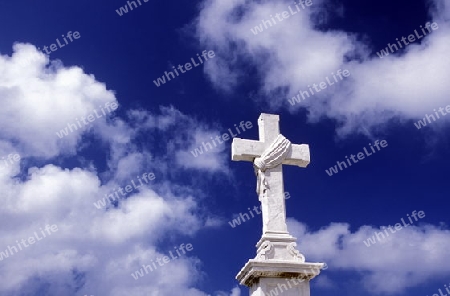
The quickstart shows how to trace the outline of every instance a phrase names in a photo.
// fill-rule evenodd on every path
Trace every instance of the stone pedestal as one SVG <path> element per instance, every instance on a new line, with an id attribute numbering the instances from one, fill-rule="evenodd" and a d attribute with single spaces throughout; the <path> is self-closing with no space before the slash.
<path id="1" fill-rule="evenodd" d="M 269 232 L 264 234 L 257 244 L 257 254 L 255 259 L 250 259 L 241 270 L 236 277 L 240 284 L 250 287 L 250 296 L 268 296 L 273 295 L 294 296 L 310 296 L 310 290 L 309 281 L 319 274 L 324 265 L 323 263 L 306 263 L 303 255 L 296 249 L 296 238 L 286 233 L 281 233 Z"/>

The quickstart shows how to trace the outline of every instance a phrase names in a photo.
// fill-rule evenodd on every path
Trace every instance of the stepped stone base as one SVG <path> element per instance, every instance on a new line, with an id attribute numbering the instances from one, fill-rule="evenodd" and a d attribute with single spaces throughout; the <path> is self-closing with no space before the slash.
<path id="1" fill-rule="evenodd" d="M 310 296 L 310 288 L 309 281 L 319 274 L 321 269 L 324 267 L 324 263 L 309 263 L 305 262 L 305 258 L 296 248 L 296 238 L 286 233 L 265 233 L 261 239 L 257 244 L 257 254 L 255 259 L 250 259 L 241 270 L 236 277 L 240 284 L 250 287 L 250 296 L 256 296 L 277 295 L 282 293 L 283 296 Z"/>

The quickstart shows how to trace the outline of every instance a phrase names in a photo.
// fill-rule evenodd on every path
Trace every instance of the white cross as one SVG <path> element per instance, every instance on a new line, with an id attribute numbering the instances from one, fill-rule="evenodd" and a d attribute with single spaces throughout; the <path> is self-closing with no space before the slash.
<path id="1" fill-rule="evenodd" d="M 269 188 L 260 193 L 259 199 L 262 205 L 263 225 L 263 234 L 286 234 L 287 232 L 285 203 L 282 165 L 280 165 L 272 169 L 267 169 L 265 172 L 266 180 L 269 184 Z M 278 136 L 280 134 L 279 127 L 279 116 L 275 115 L 262 113 L 258 119 L 259 133 L 259 141 L 234 138 L 232 145 L 232 160 L 237 161 L 248 161 L 253 162 L 256 157 L 260 157 L 264 152 Z M 309 146 L 305 144 L 300 145 L 292 144 L 291 148 L 282 164 L 290 165 L 295 165 L 301 167 L 306 167 L 310 162 Z"/>

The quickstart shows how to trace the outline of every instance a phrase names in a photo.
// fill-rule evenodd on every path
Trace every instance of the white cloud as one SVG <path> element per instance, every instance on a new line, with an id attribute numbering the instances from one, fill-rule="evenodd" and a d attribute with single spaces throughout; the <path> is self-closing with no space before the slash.
<path id="1" fill-rule="evenodd" d="M 333 223 L 315 232 L 310 232 L 304 224 L 290 218 L 288 222 L 291 234 L 297 237 L 299 242 L 298 248 L 306 257 L 308 261 L 326 262 L 329 267 L 326 272 L 341 270 L 361 272 L 361 283 L 367 290 L 377 292 L 385 292 L 390 294 L 399 293 L 410 287 L 415 287 L 437 277 L 450 273 L 450 267 L 447 263 L 447 259 L 450 255 L 450 251 L 446 245 L 450 238 L 450 232 L 447 228 L 430 225 L 408 226 L 369 247 L 365 246 L 364 241 L 373 236 L 375 231 L 382 232 L 379 228 L 375 228 L 371 226 L 361 226 L 354 234 L 350 230 L 350 225 L 343 223 Z"/>
<path id="2" fill-rule="evenodd" d="M 138 124 L 138 129 L 143 131 L 156 129 L 164 132 L 164 140 L 167 141 L 167 161 L 173 161 L 175 165 L 185 169 L 190 169 L 201 170 L 207 172 L 214 172 L 229 173 L 227 162 L 230 156 L 226 152 L 226 144 L 231 145 L 231 141 L 219 143 L 217 140 L 212 141 L 211 137 L 214 138 L 221 135 L 219 128 L 215 126 L 209 126 L 194 118 L 189 117 L 173 107 L 160 107 L 161 114 L 159 115 L 143 111 L 138 111 L 134 110 L 129 113 L 130 118 Z M 197 157 L 193 155 L 192 151 L 202 146 L 202 153 L 197 153 Z"/>
<path id="3" fill-rule="evenodd" d="M 116 102 L 114 94 L 106 89 L 105 85 L 96 81 L 93 75 L 87 75 L 78 67 L 64 68 L 60 62 L 49 63 L 48 57 L 29 44 L 15 44 L 13 56 L 0 56 L 0 96 L 2 100 L 2 107 L 0 111 L 0 124 L 3 138 L 9 142 L 18 140 L 21 144 L 21 151 L 19 151 L 22 156 L 34 156 L 48 158 L 56 156 L 61 153 L 74 154 L 83 130 L 75 131 L 61 140 L 55 135 L 69 123 L 76 123 L 75 119 L 90 114 L 95 110 L 100 110 L 99 106 L 103 106 L 109 102 Z M 93 121 L 94 133 L 96 127 L 105 125 L 105 117 Z"/>
<path id="4" fill-rule="evenodd" d="M 394 117 L 408 120 L 423 118 L 426 113 L 430 114 L 436 108 L 450 105 L 450 86 L 446 80 L 450 75 L 450 57 L 448 56 L 450 31 L 449 17 L 450 0 L 436 0 L 439 9 L 431 9 L 433 19 L 438 23 L 439 29 L 425 37 L 420 45 L 416 43 L 408 46 L 404 54 L 391 55 L 382 59 L 377 56 L 369 58 L 369 54 L 381 50 L 381 48 L 371 48 L 359 37 L 343 31 L 317 30 L 316 25 L 325 23 L 328 15 L 342 15 L 342 7 L 334 11 L 324 2 L 314 0 L 312 6 L 255 35 L 250 30 L 271 16 L 287 10 L 292 1 L 255 1 L 235 0 L 231 1 L 205 0 L 196 24 L 198 37 L 207 47 L 214 48 L 217 56 L 205 70 L 215 85 L 229 91 L 241 81 L 245 81 L 245 73 L 250 65 L 256 69 L 258 78 L 261 82 L 261 88 L 259 92 L 273 108 L 284 106 L 295 112 L 300 108 L 308 108 L 310 121 L 317 121 L 325 115 L 336 120 L 340 123 L 339 135 L 345 135 L 355 131 L 366 132 L 365 128 L 372 128 L 386 123 Z M 309 85 L 323 81 L 339 69 L 349 69 L 351 74 L 350 78 L 319 93 L 292 107 L 287 101 L 302 90 L 307 90 Z M 426 25 L 418 22 L 416 27 L 420 32 L 420 25 Z M 415 32 L 404 32 L 405 37 Z M 224 66 L 224 60 L 229 64 Z"/>
<path id="5" fill-rule="evenodd" d="M 21 295 L 38 291 L 46 295 L 135 295 L 178 295 L 207 296 L 193 287 L 203 276 L 197 254 L 175 260 L 139 280 L 132 278 L 131 273 L 168 252 L 160 243 L 164 238 L 176 239 L 180 234 L 186 241 L 202 227 L 217 227 L 221 222 L 198 206 L 199 194 L 173 181 L 163 180 L 163 172 L 184 168 L 175 161 L 169 162 L 171 156 L 159 151 L 165 149 L 175 155 L 193 143 L 197 133 L 210 133 L 213 129 L 171 107 L 161 108 L 161 114 L 157 115 L 144 111 L 131 110 L 126 121 L 116 116 L 114 120 L 99 119 L 94 122 L 92 132 L 101 138 L 110 154 L 102 156 L 107 160 L 107 170 L 100 173 L 93 159 L 84 159 L 77 155 L 81 166 L 66 170 L 53 163 L 54 156 L 62 160 L 67 155 L 77 154 L 81 148 L 90 145 L 85 139 L 85 131 L 77 131 L 60 141 L 55 133 L 73 119 L 85 115 L 104 103 L 116 101 L 113 93 L 91 75 L 87 75 L 78 67 L 65 67 L 59 62 L 49 63 L 48 57 L 38 52 L 33 45 L 16 44 L 12 57 L 0 56 L 0 97 L 5 106 L 0 111 L 0 156 L 20 152 L 23 161 L 0 167 L 0 225 L 0 252 L 5 252 L 9 246 L 17 246 L 16 240 L 27 239 L 48 224 L 58 226 L 57 232 L 1 260 L 0 269 L 0 294 Z M 143 172 L 155 172 L 156 179 L 104 210 L 97 209 L 93 203 Z M 150 146 L 141 147 L 136 143 L 143 132 L 150 140 Z M 33 157 L 39 157 L 44 164 L 37 166 L 31 165 Z M 211 158 L 224 159 L 228 156 L 218 151 Z M 175 142 L 164 141 L 176 134 Z M 162 141 L 156 136 L 164 131 Z M 19 178 L 20 165 L 25 166 Z M 210 171 L 219 171 L 213 166 Z M 183 129 L 173 130 L 181 125 Z"/>
<path id="6" fill-rule="evenodd" d="M 145 189 L 120 202 L 118 208 L 110 208 L 106 212 L 97 210 L 92 203 L 101 196 L 104 190 L 95 174 L 81 169 L 63 170 L 52 165 L 48 165 L 40 169 L 36 168 L 30 169 L 30 175 L 27 181 L 18 182 L 13 179 L 2 178 L 0 185 L 3 193 L 0 220 L 1 225 L 10 225 L 7 230 L 2 228 L 0 242 L 1 250 L 14 245 L 16 240 L 29 237 L 47 224 L 54 224 L 58 226 L 58 231 L 50 236 L 2 261 L 1 277 L 8 280 L 0 282 L 0 291 L 9 291 L 24 285 L 38 274 L 45 280 L 52 282 L 60 278 L 58 274 L 73 286 L 72 270 L 89 274 L 86 279 L 87 293 L 97 294 L 109 294 L 105 291 L 117 289 L 128 282 L 131 272 L 137 268 L 137 264 L 149 259 L 146 254 L 151 253 L 152 257 L 160 256 L 153 245 L 161 238 L 169 234 L 194 234 L 204 223 L 195 215 L 196 203 L 190 196 L 180 197 L 167 195 L 163 197 L 149 189 Z M 169 265 L 174 283 L 194 283 L 183 278 L 177 279 L 175 275 L 188 267 L 193 273 L 190 259 Z M 127 262 L 128 267 L 115 270 L 109 266 Z M 147 279 L 138 285 L 158 285 L 157 281 Z M 129 262 L 132 256 L 136 257 L 134 261 Z M 111 287 L 110 282 L 116 283 Z"/>
<path id="7" fill-rule="evenodd" d="M 227 172 L 228 170 L 227 161 L 229 160 L 229 156 L 225 157 L 220 157 L 225 155 L 226 148 L 225 146 L 227 142 L 223 143 L 219 143 L 213 139 L 217 136 L 221 136 L 219 132 L 214 132 L 210 131 L 206 132 L 202 129 L 197 128 L 194 132 L 192 144 L 185 150 L 178 151 L 175 155 L 176 160 L 179 165 L 185 168 L 203 169 L 206 170 Z M 202 153 L 198 153 L 199 149 L 201 149 Z M 231 145 L 230 141 L 227 145 Z"/>

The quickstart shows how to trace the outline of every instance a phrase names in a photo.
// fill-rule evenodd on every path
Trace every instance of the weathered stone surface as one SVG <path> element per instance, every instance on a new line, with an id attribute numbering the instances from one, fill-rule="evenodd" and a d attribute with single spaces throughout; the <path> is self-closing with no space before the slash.
<path id="1" fill-rule="evenodd" d="M 263 233 L 270 232 L 287 233 L 284 192 L 282 165 L 265 171 L 265 176 L 270 188 L 264 194 L 260 194 L 259 199 L 262 204 L 263 228 Z M 259 134 L 259 141 L 247 140 L 236 138 L 233 139 L 232 148 L 232 160 L 239 161 L 249 161 L 253 162 L 255 158 L 260 157 L 264 152 L 280 134 L 279 125 L 279 115 L 263 114 L 258 118 Z M 297 145 L 293 144 L 282 164 L 295 165 L 302 167 L 306 167 L 310 163 L 309 145 Z"/>
<path id="2" fill-rule="evenodd" d="M 241 270 L 236 277 L 242 285 L 252 286 L 259 283 L 261 278 L 289 278 L 302 279 L 307 282 L 319 274 L 324 265 L 323 263 L 290 262 L 282 260 L 271 260 L 263 261 L 252 259 L 251 258 Z"/>
<path id="3" fill-rule="evenodd" d="M 286 214 L 282 168 L 283 164 L 306 167 L 310 161 L 309 146 L 292 144 L 279 134 L 279 115 L 262 114 L 258 120 L 259 130 L 259 141 L 247 140 L 234 138 L 232 146 L 232 160 L 239 161 L 249 161 L 254 162 L 255 158 L 264 159 L 260 156 L 264 154 L 270 157 L 270 151 L 278 151 L 270 147 L 283 147 L 278 150 L 283 152 L 279 158 L 274 152 L 276 162 L 272 162 L 272 167 L 265 166 L 263 170 L 257 162 L 257 170 L 259 182 L 262 174 L 264 187 L 258 190 L 258 197 L 262 204 L 263 228 L 262 238 L 257 244 L 257 254 L 255 258 L 248 261 L 236 277 L 241 284 L 250 287 L 250 296 L 277 295 L 282 292 L 284 296 L 310 296 L 309 281 L 319 274 L 324 265 L 323 263 L 305 263 L 305 257 L 296 249 L 296 238 L 291 236 L 288 232 L 286 222 Z M 280 138 L 285 145 L 277 146 Z M 270 294 L 277 288 L 279 293 Z"/>

